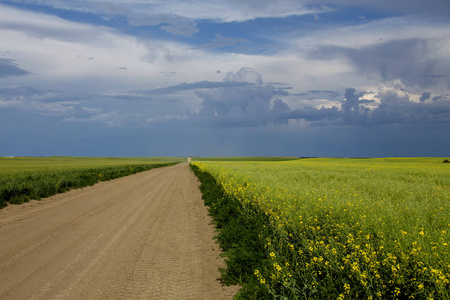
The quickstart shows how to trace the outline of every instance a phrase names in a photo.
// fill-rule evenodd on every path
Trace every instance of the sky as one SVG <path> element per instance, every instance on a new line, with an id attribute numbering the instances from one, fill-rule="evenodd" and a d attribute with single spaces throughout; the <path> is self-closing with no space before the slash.
<path id="1" fill-rule="evenodd" d="M 59 155 L 82 156 L 274 156 L 367 157 L 450 156 L 450 0 L 323 0 L 229 0 L 0 0 L 0 156 L 44 156 Z"/>

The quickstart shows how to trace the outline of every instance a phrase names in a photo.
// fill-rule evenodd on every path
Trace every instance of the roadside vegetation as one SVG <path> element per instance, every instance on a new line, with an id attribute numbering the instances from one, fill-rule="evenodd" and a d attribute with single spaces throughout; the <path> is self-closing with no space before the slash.
<path id="1" fill-rule="evenodd" d="M 236 297 L 243 299 L 450 299 L 450 253 L 449 249 L 450 211 L 450 171 L 440 158 L 331 159 L 314 158 L 275 162 L 253 161 L 194 161 L 191 167 L 202 183 L 201 187 L 205 200 L 218 227 L 218 240 L 225 252 L 227 268 L 222 271 L 226 283 L 239 283 L 244 286 Z"/>
<path id="2" fill-rule="evenodd" d="M 105 181 L 159 167 L 169 166 L 186 160 L 182 158 L 151 157 L 145 158 L 124 158 L 120 157 L 102 158 L 74 157 L 43 157 L 39 158 L 27 157 L 21 158 L 0 158 L 0 209 L 8 204 L 19 204 L 32 199 L 36 200 L 73 189 L 92 185 L 100 181 Z"/>

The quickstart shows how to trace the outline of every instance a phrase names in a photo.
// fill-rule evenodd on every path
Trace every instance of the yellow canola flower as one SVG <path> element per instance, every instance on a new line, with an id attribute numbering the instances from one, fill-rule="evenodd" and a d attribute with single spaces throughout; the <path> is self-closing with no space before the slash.
<path id="1" fill-rule="evenodd" d="M 296 280 L 296 274 L 305 274 L 311 279 L 321 273 L 325 279 L 325 267 L 335 274 L 342 274 L 345 282 L 351 282 L 355 294 L 364 290 L 364 286 L 370 282 L 373 295 L 379 298 L 392 297 L 396 295 L 405 296 L 400 292 L 408 290 L 402 286 L 408 274 L 430 278 L 430 284 L 425 286 L 419 277 L 415 292 L 422 291 L 423 295 L 429 295 L 431 287 L 437 284 L 445 290 L 449 288 L 450 263 L 448 259 L 448 221 L 441 217 L 448 215 L 450 205 L 448 175 L 448 170 L 437 164 L 404 159 L 354 160 L 334 160 L 319 159 L 277 163 L 271 162 L 205 162 L 203 166 L 206 171 L 213 175 L 226 192 L 246 205 L 256 208 L 252 213 L 260 213 L 267 217 L 266 229 L 273 230 L 274 239 L 267 243 L 270 258 L 278 264 L 273 266 L 275 272 L 282 272 L 281 267 L 289 263 L 289 272 L 293 271 L 292 280 Z M 419 221 L 432 219 L 434 224 L 424 224 Z M 434 290 L 432 295 L 438 299 L 439 291 Z M 326 259 L 319 263 L 318 258 L 321 254 Z M 272 273 L 265 276 L 270 282 Z M 408 222 L 401 218 L 408 214 Z M 389 276 L 382 270 L 389 270 Z"/>

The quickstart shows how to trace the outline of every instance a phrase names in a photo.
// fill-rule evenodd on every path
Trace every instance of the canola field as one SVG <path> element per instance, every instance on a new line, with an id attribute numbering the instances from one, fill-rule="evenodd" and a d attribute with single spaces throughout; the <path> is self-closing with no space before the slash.
<path id="1" fill-rule="evenodd" d="M 186 160 L 185 158 L 177 157 L 58 157 L 0 157 L 0 209 L 8 204 L 19 204 L 32 199 L 36 200 L 69 190 L 69 189 L 82 187 L 95 184 L 100 181 L 104 181 L 128 175 L 158 167 L 168 166 Z"/>
<path id="2" fill-rule="evenodd" d="M 233 277 L 243 285 L 239 298 L 294 299 L 450 299 L 450 253 L 449 249 L 450 211 L 450 165 L 442 163 L 443 158 L 328 159 L 315 158 L 276 162 L 252 161 L 193 161 L 191 167 L 197 175 L 210 176 L 223 195 L 214 194 L 207 204 L 211 207 L 212 215 L 223 221 L 219 225 L 219 241 L 223 241 L 229 272 L 251 273 Z M 239 214 L 245 219 L 251 219 L 257 228 L 252 228 L 252 223 L 231 229 L 226 229 L 226 223 Z M 251 261 L 251 266 L 237 270 L 233 263 Z M 247 234 L 253 236 L 246 242 L 236 241 L 236 235 L 244 238 Z M 231 209 L 225 201 L 237 203 L 237 209 Z M 221 238 L 227 231 L 232 232 L 231 237 Z M 229 238 L 234 239 L 232 243 L 226 243 Z"/>

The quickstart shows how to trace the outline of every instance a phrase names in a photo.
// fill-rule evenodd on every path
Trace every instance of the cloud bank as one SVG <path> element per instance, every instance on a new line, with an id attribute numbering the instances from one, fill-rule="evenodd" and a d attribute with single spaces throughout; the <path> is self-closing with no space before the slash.
<path id="1" fill-rule="evenodd" d="M 224 80 L 246 80 L 253 83 L 249 86 L 226 88 L 219 88 L 195 93 L 203 100 L 197 118 L 210 124 L 230 126 L 252 126 L 265 125 L 271 122 L 275 124 L 287 124 L 291 120 L 303 120 L 317 126 L 336 125 L 370 126 L 396 123 L 400 124 L 421 123 L 450 123 L 450 103 L 448 95 L 440 95 L 433 97 L 434 101 L 429 101 L 432 95 L 430 92 L 424 92 L 420 98 L 420 102 L 414 101 L 408 93 L 408 87 L 398 80 L 380 85 L 377 93 L 371 92 L 373 100 L 365 100 L 366 91 L 358 93 L 352 88 L 347 88 L 341 106 L 319 107 L 310 106 L 300 109 L 291 109 L 285 102 L 275 97 L 289 95 L 287 91 L 278 89 L 271 85 L 264 85 L 260 75 L 250 68 L 244 68 L 235 73 L 229 73 Z M 330 95 L 335 96 L 331 91 Z"/>
<path id="2" fill-rule="evenodd" d="M 18 87 L 0 88 L 0 108 L 61 117 L 66 122 L 97 122 L 112 126 L 121 126 L 125 124 L 137 126 L 147 126 L 148 121 L 155 122 L 166 122 L 173 119 L 183 120 L 199 127 L 246 127 L 265 126 L 269 124 L 280 125 L 287 125 L 291 122 L 305 121 L 313 126 L 373 126 L 391 124 L 413 124 L 450 123 L 450 94 L 437 95 L 430 92 L 417 93 L 399 80 L 383 82 L 376 91 L 357 91 L 349 86 L 344 92 L 340 104 L 336 105 L 337 92 L 327 91 L 312 91 L 291 95 L 288 88 L 273 84 L 265 84 L 261 75 L 250 67 L 244 67 L 235 72 L 228 72 L 221 82 L 206 81 L 180 84 L 163 88 L 155 89 L 116 90 L 98 94 L 76 94 L 60 91 Z M 191 105 L 189 101 L 185 102 L 184 109 L 173 114 L 173 104 L 182 107 L 183 98 L 179 98 L 180 94 L 185 95 L 186 91 L 192 93 L 192 97 L 199 97 L 198 105 Z M 310 103 L 302 108 L 292 109 L 286 102 L 287 98 Z M 329 96 L 329 99 L 317 99 L 309 97 L 316 94 Z M 159 109 L 156 115 L 150 109 L 143 109 L 142 105 Z M 109 108 L 105 109 L 101 102 L 110 102 Z M 130 106 L 130 101 L 136 103 L 135 107 Z M 165 115 L 160 114 L 165 111 Z"/>

